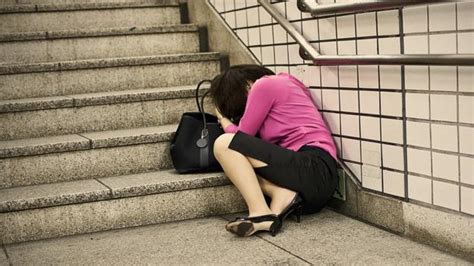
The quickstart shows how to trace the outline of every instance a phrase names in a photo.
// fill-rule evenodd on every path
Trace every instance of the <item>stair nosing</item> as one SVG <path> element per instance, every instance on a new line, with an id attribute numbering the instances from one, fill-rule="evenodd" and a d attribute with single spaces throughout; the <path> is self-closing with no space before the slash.
<path id="1" fill-rule="evenodd" d="M 31 4 L 13 5 L 0 7 L 0 14 L 32 13 L 47 12 L 66 12 L 81 11 L 98 10 L 115 9 L 138 8 L 147 8 L 170 7 L 179 8 L 179 3 L 175 0 L 161 0 L 161 4 L 155 1 L 153 2 L 136 1 L 122 2 L 90 3 L 80 3 L 58 4 Z"/>
<path id="2" fill-rule="evenodd" d="M 171 171 L 174 176 L 180 176 L 180 178 L 184 179 L 183 176 L 195 176 L 200 175 L 205 177 L 198 179 L 201 180 L 210 180 L 216 182 L 211 184 L 201 184 L 197 185 L 193 184 L 185 184 L 189 186 L 180 186 L 176 189 L 164 188 L 153 188 L 142 193 L 137 192 L 134 190 L 140 186 L 133 186 L 117 188 L 111 187 L 111 199 L 127 198 L 144 196 L 148 195 L 175 192 L 179 191 L 203 188 L 227 185 L 231 184 L 230 180 L 225 176 L 224 172 L 196 173 L 184 174 L 180 174 L 173 169 L 164 169 L 158 171 L 143 173 L 132 174 L 117 176 L 105 177 L 97 178 L 101 183 L 108 187 L 111 185 L 106 181 L 108 180 L 120 178 L 128 178 L 132 176 L 136 176 L 160 173 L 164 173 L 169 174 Z M 183 180 L 173 180 L 173 181 L 161 184 L 170 184 L 176 183 Z M 192 180 L 185 180 L 186 182 L 197 180 L 196 179 Z M 156 187 L 157 183 L 153 183 L 152 186 Z"/>
<path id="3" fill-rule="evenodd" d="M 84 151 L 97 149 L 136 145 L 165 142 L 171 141 L 179 124 L 167 124 L 157 126 L 123 129 L 101 131 L 43 137 L 37 138 L 30 138 L 4 141 L 0 141 L 0 159 L 6 159 L 22 157 L 36 156 L 59 153 Z M 110 134 L 116 134 L 118 135 L 106 138 L 100 138 L 101 134 L 105 135 Z M 20 144 L 27 141 L 38 142 L 33 144 Z M 148 131 L 152 132 L 148 132 L 137 134 L 141 131 Z M 56 139 L 67 139 L 62 141 L 56 141 Z M 15 146 L 15 142 L 21 143 Z M 130 132 L 127 136 L 126 132 Z M 73 140 L 66 140 L 69 138 Z"/>
<path id="4" fill-rule="evenodd" d="M 218 61 L 220 57 L 219 52 L 198 52 L 196 53 L 187 53 L 149 56 L 124 57 L 112 58 L 91 59 L 71 60 L 67 61 L 47 62 L 32 63 L 0 64 L 0 75 L 8 75 L 49 72 L 70 71 L 88 69 L 94 69 L 107 68 L 122 67 L 139 66 L 165 64 L 176 63 L 197 62 L 214 61 Z"/>
<path id="5" fill-rule="evenodd" d="M 26 188 L 31 191 L 35 189 L 41 190 L 45 187 L 52 187 L 67 184 L 79 184 L 83 182 L 91 182 L 93 179 L 101 189 L 97 189 L 80 193 L 76 192 L 71 192 L 66 194 L 52 193 L 48 195 L 40 197 L 32 197 L 25 199 L 9 199 L 0 202 L 0 213 L 6 213 L 22 211 L 43 208 L 56 207 L 68 205 L 98 202 L 103 201 L 140 197 L 157 194 L 171 193 L 180 191 L 222 186 L 231 185 L 230 181 L 223 172 L 219 172 L 195 174 L 187 174 L 181 175 L 172 169 L 166 169 L 152 172 L 108 177 L 97 179 L 96 178 L 55 183 L 34 185 L 0 189 L 0 192 L 8 190 L 15 192 Z M 150 182 L 148 181 L 134 184 L 132 179 L 131 183 L 123 186 L 109 186 L 109 181 L 124 179 L 130 179 L 134 176 L 145 176 L 148 175 L 158 177 L 156 182 Z M 171 178 L 171 180 L 166 180 L 166 177 Z"/>
<path id="6" fill-rule="evenodd" d="M 15 42 L 40 41 L 69 39 L 92 38 L 139 35 L 158 34 L 189 33 L 198 33 L 199 26 L 195 24 L 177 24 L 173 25 L 159 25 L 155 26 L 131 27 L 109 28 L 86 30 L 70 30 L 48 31 L 27 32 L 11 33 L 0 33 L 0 43 Z"/>
<path id="7" fill-rule="evenodd" d="M 0 100 L 0 114 L 5 113 L 10 113 L 36 111 L 56 109 L 74 108 L 115 104 L 119 104 L 150 101 L 189 98 L 195 96 L 195 88 L 191 84 L 186 86 L 164 87 L 117 91 L 99 92 L 48 97 L 41 97 L 16 99 Z M 209 89 L 205 87 L 200 89 L 199 94 L 201 96 Z"/>

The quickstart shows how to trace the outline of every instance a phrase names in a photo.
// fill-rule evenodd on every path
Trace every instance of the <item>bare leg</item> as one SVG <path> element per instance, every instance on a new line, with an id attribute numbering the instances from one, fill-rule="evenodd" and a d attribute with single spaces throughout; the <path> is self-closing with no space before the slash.
<path id="1" fill-rule="evenodd" d="M 276 185 L 265 179 L 255 174 L 254 168 L 268 166 L 265 162 L 249 157 L 247 157 L 240 153 L 228 148 L 229 144 L 235 134 L 223 134 L 214 142 L 214 155 L 223 168 L 226 175 L 238 189 L 242 195 L 248 207 L 250 217 L 271 214 L 280 214 L 290 203 L 296 194 L 296 192 Z M 262 222 L 254 225 L 257 230 L 268 230 L 273 222 Z M 263 193 L 271 197 L 271 206 L 269 207 L 266 202 Z M 228 230 L 240 222 L 234 222 L 226 225 Z"/>
<path id="2" fill-rule="evenodd" d="M 288 206 L 295 196 L 297 192 L 276 185 L 263 177 L 257 176 L 259 181 L 260 186 L 265 195 L 268 195 L 271 199 L 271 203 L 270 208 L 273 213 L 279 214 Z"/>
<path id="3" fill-rule="evenodd" d="M 228 146 L 234 135 L 227 133 L 220 136 L 214 143 L 214 155 L 221 165 L 226 175 L 238 189 L 242 195 L 249 209 L 249 216 L 257 216 L 270 214 L 274 213 L 272 211 L 266 203 L 262 190 L 252 165 L 247 157 L 240 153 L 228 148 Z M 265 166 L 265 164 L 259 166 Z"/>

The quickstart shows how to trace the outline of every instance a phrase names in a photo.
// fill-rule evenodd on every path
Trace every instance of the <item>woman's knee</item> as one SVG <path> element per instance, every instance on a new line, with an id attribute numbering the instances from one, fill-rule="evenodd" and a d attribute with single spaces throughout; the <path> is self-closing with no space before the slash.
<path id="1" fill-rule="evenodd" d="M 217 158 L 222 155 L 222 153 L 226 151 L 235 134 L 231 133 L 224 133 L 217 138 L 214 143 L 213 150 L 215 157 Z"/>

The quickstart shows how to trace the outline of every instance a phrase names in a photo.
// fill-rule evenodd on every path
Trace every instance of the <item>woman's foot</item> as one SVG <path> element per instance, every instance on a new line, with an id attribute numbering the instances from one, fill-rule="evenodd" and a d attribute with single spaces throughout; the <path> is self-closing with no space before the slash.
<path id="1" fill-rule="evenodd" d="M 266 215 L 256 216 L 242 217 L 238 217 L 233 221 L 229 222 L 226 226 L 226 230 L 227 230 L 241 237 L 245 237 L 250 236 L 257 232 L 262 231 L 268 231 L 274 236 L 278 233 L 281 227 L 281 222 L 278 216 L 274 214 L 268 214 Z"/>
<path id="2" fill-rule="evenodd" d="M 287 189 L 279 189 L 277 193 L 274 194 L 271 200 L 270 208 L 273 213 L 280 214 L 283 210 L 289 206 L 294 199 L 297 194 L 297 192 Z"/>
<path id="3" fill-rule="evenodd" d="M 278 215 L 279 219 L 283 222 L 283 220 L 291 214 L 297 215 L 296 216 L 296 218 L 298 223 L 300 222 L 300 218 L 302 214 L 303 210 L 303 199 L 296 193 L 292 200 L 290 202 Z"/>

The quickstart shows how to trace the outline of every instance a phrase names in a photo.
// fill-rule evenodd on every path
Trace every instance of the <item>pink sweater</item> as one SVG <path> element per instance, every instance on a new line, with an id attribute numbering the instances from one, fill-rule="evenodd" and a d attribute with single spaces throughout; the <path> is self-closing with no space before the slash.
<path id="1" fill-rule="evenodd" d="M 255 81 L 248 95 L 246 106 L 243 116 L 240 121 L 238 127 L 234 124 L 229 125 L 223 130 L 227 133 L 235 133 L 238 131 L 254 136 L 259 132 L 261 139 L 291 150 L 296 151 L 305 144 L 319 147 L 327 151 L 333 158 L 337 159 L 337 155 L 336 148 L 331 135 L 325 123 L 315 105 L 313 101 L 309 90 L 301 81 L 287 73 L 280 73 L 276 75 L 265 76 Z"/>

